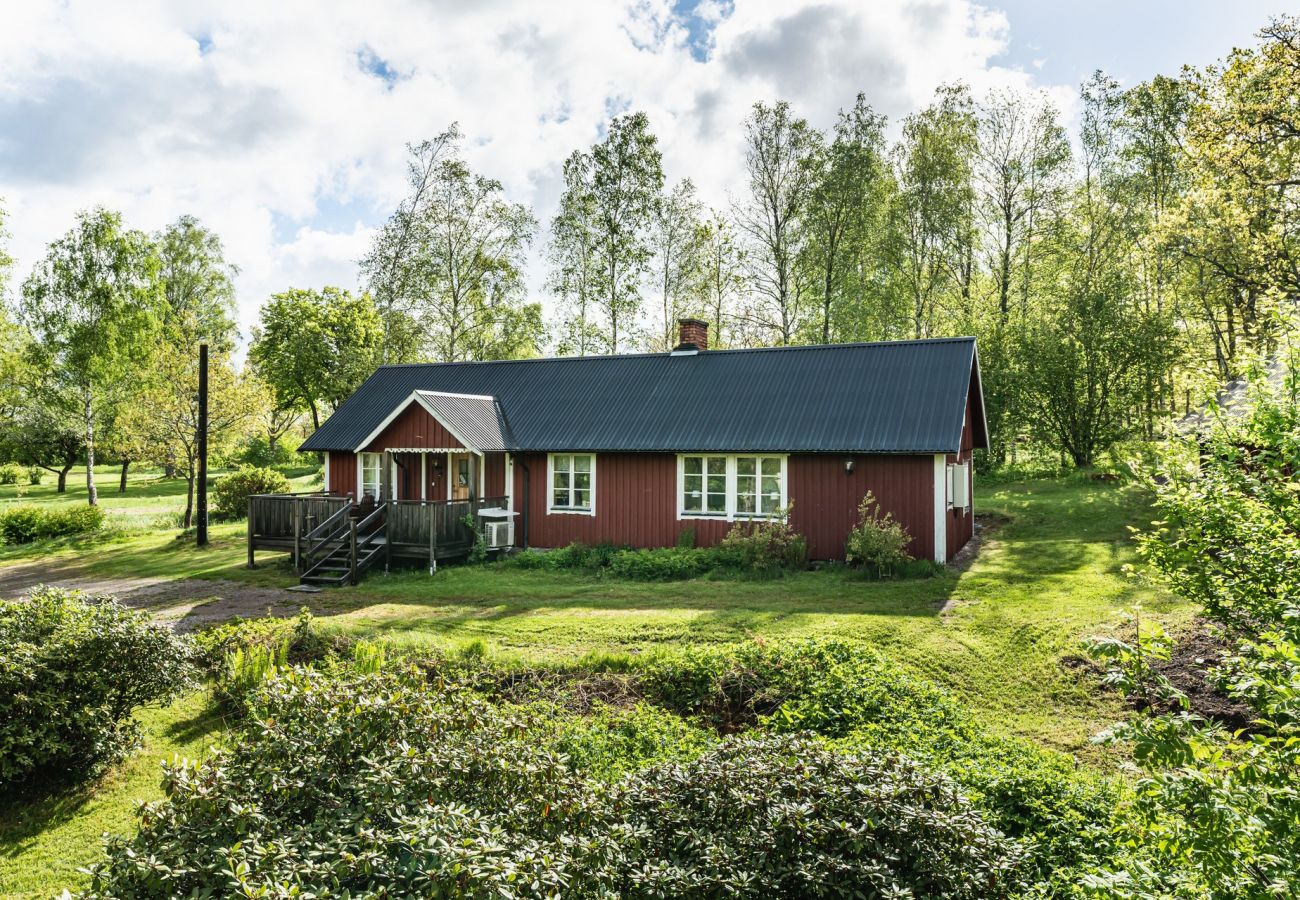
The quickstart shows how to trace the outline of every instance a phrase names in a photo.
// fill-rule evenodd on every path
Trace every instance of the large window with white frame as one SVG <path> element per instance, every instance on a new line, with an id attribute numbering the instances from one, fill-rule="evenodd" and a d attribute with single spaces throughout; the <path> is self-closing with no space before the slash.
<path id="1" fill-rule="evenodd" d="M 360 493 L 358 499 L 367 495 L 377 500 L 380 499 L 382 454 L 378 453 L 363 453 L 358 454 L 359 487 Z"/>
<path id="2" fill-rule="evenodd" d="M 721 518 L 727 520 L 773 518 L 787 507 L 786 457 L 781 455 L 740 454 L 736 455 L 708 454 L 681 454 L 678 458 L 678 518 Z"/>
<path id="3" fill-rule="evenodd" d="M 595 515 L 596 467 L 596 454 L 564 453 L 553 453 L 548 456 L 548 512 Z"/>

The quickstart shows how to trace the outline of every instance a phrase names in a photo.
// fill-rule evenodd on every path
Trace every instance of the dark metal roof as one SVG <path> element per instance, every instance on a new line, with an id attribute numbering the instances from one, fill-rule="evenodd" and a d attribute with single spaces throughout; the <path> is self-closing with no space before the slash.
<path id="1" fill-rule="evenodd" d="M 500 407 L 494 397 L 485 395 L 450 394 L 423 390 L 416 390 L 417 397 L 429 412 L 468 447 L 479 451 L 499 451 L 516 449 Z"/>
<path id="2" fill-rule="evenodd" d="M 967 338 L 716 351 L 684 355 L 654 354 L 388 366 L 378 369 L 303 445 L 303 450 L 353 450 L 414 390 L 493 396 L 503 419 L 503 435 L 517 450 L 854 452 L 859 453 L 938 453 L 959 451 L 968 391 L 975 389 L 975 445 L 983 446 L 984 429 L 975 340 Z"/>

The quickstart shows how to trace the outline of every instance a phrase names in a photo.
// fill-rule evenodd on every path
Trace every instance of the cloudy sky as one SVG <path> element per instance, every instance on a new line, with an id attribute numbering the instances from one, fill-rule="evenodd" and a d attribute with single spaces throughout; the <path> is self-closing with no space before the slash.
<path id="1" fill-rule="evenodd" d="M 99 203 L 122 210 L 130 225 L 152 231 L 188 212 L 219 232 L 240 269 L 240 321 L 245 332 L 266 295 L 291 286 L 356 285 L 356 262 L 404 189 L 404 146 L 460 122 L 470 164 L 502 181 L 512 199 L 531 204 L 544 224 L 555 207 L 562 159 L 597 139 L 610 115 L 636 108 L 647 112 L 661 141 L 668 178 L 693 177 L 707 200 L 721 205 L 738 183 L 739 123 L 754 100 L 787 99 L 816 125 L 827 126 L 860 89 L 891 121 L 924 104 L 939 83 L 962 79 L 978 92 L 1003 85 L 1049 89 L 1070 115 L 1071 88 L 1099 66 L 1129 85 L 1188 63 L 1206 64 L 1250 40 L 1270 14 L 1300 11 L 1300 0 L 1092 0 L 1088 3 L 1038 0 L 589 0 L 446 0 L 139 2 L 0 0 L 0 191 L 21 279 L 48 242 L 67 230 L 76 211 Z M 535 260 L 531 281 L 539 300 L 542 266 Z"/>

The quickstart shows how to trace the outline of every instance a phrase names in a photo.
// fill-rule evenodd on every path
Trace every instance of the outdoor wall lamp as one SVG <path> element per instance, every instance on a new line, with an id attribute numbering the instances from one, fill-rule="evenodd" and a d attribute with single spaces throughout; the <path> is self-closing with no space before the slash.
<path id="1" fill-rule="evenodd" d="M 845 459 L 844 467 L 846 472 L 851 474 L 854 470 L 855 466 L 855 460 L 851 458 Z"/>

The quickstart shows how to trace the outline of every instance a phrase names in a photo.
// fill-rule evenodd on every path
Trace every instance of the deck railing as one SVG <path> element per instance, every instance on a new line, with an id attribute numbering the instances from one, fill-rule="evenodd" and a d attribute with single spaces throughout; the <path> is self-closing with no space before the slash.
<path id="1" fill-rule="evenodd" d="M 251 568 L 255 548 L 288 550 L 293 554 L 295 569 L 301 572 L 319 558 L 323 558 L 347 541 L 349 512 L 355 509 L 350 495 L 299 494 L 253 495 L 249 498 L 248 561 Z M 382 516 L 386 556 L 426 558 L 432 570 L 438 560 L 465 554 L 472 548 L 477 533 L 482 527 L 482 510 L 507 507 L 508 497 L 486 497 L 473 499 L 440 501 L 398 500 L 377 504 Z M 370 528 L 361 528 L 364 539 Z"/>

